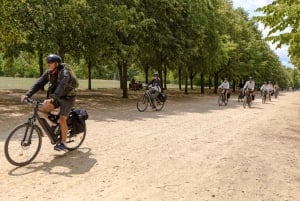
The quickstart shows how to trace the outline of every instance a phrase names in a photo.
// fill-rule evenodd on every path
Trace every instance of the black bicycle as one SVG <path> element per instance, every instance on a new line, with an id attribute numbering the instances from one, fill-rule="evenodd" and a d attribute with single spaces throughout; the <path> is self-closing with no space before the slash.
<path id="1" fill-rule="evenodd" d="M 246 93 L 244 97 L 243 103 L 243 107 L 246 108 L 247 104 L 249 108 L 250 108 L 252 104 L 253 96 L 252 91 L 247 91 L 244 93 Z"/>
<path id="2" fill-rule="evenodd" d="M 267 90 L 263 90 L 262 93 L 262 104 L 266 103 L 267 95 L 268 91 L 267 93 Z"/>
<path id="3" fill-rule="evenodd" d="M 151 95 L 152 92 L 147 88 L 144 94 L 138 99 L 137 103 L 137 107 L 138 111 L 143 112 L 148 108 L 148 105 L 150 105 L 153 109 L 154 107 L 153 101 Z M 166 94 L 162 93 L 161 93 L 157 96 L 156 103 L 156 111 L 161 111 L 163 108 L 165 104 L 166 98 Z"/>
<path id="4" fill-rule="evenodd" d="M 238 96 L 238 102 L 242 102 L 244 97 L 243 89 L 240 89 Z"/>
<path id="5" fill-rule="evenodd" d="M 58 120 L 60 115 L 56 114 L 49 113 L 49 119 L 54 126 L 50 126 L 45 119 L 39 115 L 39 107 L 44 103 L 41 101 L 37 101 L 33 99 L 28 98 L 23 102 L 30 104 L 34 106 L 33 115 L 29 118 L 27 122 L 20 125 L 14 128 L 8 136 L 5 142 L 4 153 L 5 151 L 5 156 L 10 163 L 17 166 L 23 166 L 28 164 L 35 159 L 39 152 L 41 148 L 42 142 L 42 137 L 46 134 L 50 140 L 51 144 L 55 144 L 61 141 L 61 132 Z M 68 121 L 67 120 L 69 129 L 67 135 L 67 150 L 70 151 L 74 150 L 80 147 L 84 140 L 86 135 L 86 126 L 85 121 L 80 121 L 81 125 L 74 126 L 74 121 L 78 121 L 78 117 L 75 113 L 73 109 L 69 114 Z M 87 119 L 87 116 L 82 118 Z"/>
<path id="6" fill-rule="evenodd" d="M 276 100 L 279 94 L 279 89 L 277 87 L 274 92 L 274 96 Z"/>
<path id="7" fill-rule="evenodd" d="M 219 106 L 223 106 L 222 105 L 226 106 L 228 103 L 228 98 L 225 94 L 225 89 L 224 92 L 221 92 L 218 98 L 218 102 Z"/>

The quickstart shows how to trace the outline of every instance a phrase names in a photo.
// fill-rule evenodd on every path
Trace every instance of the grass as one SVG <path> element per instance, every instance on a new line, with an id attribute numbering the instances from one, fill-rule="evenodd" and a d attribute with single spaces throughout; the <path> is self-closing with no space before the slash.
<path id="1" fill-rule="evenodd" d="M 22 78 L 4 77 L 0 77 L 0 89 L 28 89 L 35 83 L 37 79 L 35 78 Z M 93 79 L 91 82 L 92 87 L 93 89 L 102 88 L 119 88 L 119 81 L 117 80 L 101 80 Z M 79 80 L 79 85 L 80 83 L 79 89 L 87 89 L 88 87 L 88 80 Z"/>
<path id="2" fill-rule="evenodd" d="M 28 89 L 35 83 L 37 79 L 35 78 L 24 78 L 4 77 L 0 77 L 0 89 L 22 89 L 26 90 Z M 92 79 L 91 84 L 92 89 L 107 88 L 119 88 L 120 85 L 119 80 L 106 80 Z M 79 80 L 79 89 L 88 89 L 88 80 Z M 168 88 L 178 88 L 178 85 L 170 84 L 168 84 Z"/>

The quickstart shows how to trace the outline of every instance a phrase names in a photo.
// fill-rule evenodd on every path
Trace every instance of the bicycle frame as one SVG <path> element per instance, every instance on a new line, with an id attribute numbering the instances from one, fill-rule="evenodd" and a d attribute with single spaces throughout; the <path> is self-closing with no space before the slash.
<path id="1" fill-rule="evenodd" d="M 150 104 L 151 107 L 153 104 L 153 102 L 151 98 L 151 92 L 149 90 L 145 90 L 147 91 L 144 93 L 144 96 L 146 96 L 148 100 L 148 101 Z"/>
<path id="2" fill-rule="evenodd" d="M 36 127 L 38 128 L 39 132 L 41 132 L 41 133 L 43 137 L 45 132 L 51 142 L 51 144 L 56 144 L 57 138 L 57 136 L 54 132 L 59 125 L 57 122 L 57 126 L 56 124 L 55 129 L 51 129 L 50 125 L 47 122 L 44 118 L 40 117 L 39 112 L 38 114 L 39 108 L 39 106 L 43 104 L 44 103 L 36 102 L 36 103 L 29 101 L 29 102 L 34 104 L 35 106 L 33 111 L 33 115 L 28 120 L 28 124 L 30 125 L 31 129 L 29 136 L 27 136 L 28 129 L 29 127 L 26 129 L 26 135 L 24 135 L 24 142 L 27 137 L 29 138 L 27 139 L 31 139 L 32 131 L 33 133 L 33 128 Z M 36 120 L 37 120 L 43 129 L 44 132 L 42 132 L 41 128 L 36 124 Z M 54 115 L 55 116 L 54 114 L 50 114 L 50 115 Z"/>

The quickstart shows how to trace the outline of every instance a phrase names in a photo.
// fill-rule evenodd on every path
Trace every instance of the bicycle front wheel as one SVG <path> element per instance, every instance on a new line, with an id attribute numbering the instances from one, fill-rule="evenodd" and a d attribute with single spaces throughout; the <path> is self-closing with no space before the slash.
<path id="1" fill-rule="evenodd" d="M 266 97 L 265 94 L 262 98 L 262 104 L 266 103 Z"/>
<path id="2" fill-rule="evenodd" d="M 248 102 L 247 98 L 248 99 L 246 95 L 244 97 L 243 103 L 243 107 L 246 108 L 247 104 L 247 100 Z"/>
<path id="3" fill-rule="evenodd" d="M 221 106 L 222 106 L 223 102 L 222 98 L 222 94 L 220 94 L 218 98 L 218 105 Z"/>
<path id="4" fill-rule="evenodd" d="M 137 107 L 138 111 L 143 112 L 147 109 L 149 102 L 147 96 L 143 95 L 140 99 L 138 99 L 137 103 Z"/>
<path id="5" fill-rule="evenodd" d="M 26 123 L 16 127 L 9 135 L 5 142 L 5 145 L 4 150 L 6 159 L 12 164 L 16 166 L 23 166 L 28 164 L 35 159 L 40 150 L 42 142 L 42 135 L 40 129 L 36 126 L 28 125 L 30 124 Z"/>
<path id="6" fill-rule="evenodd" d="M 226 107 L 228 103 L 228 99 L 224 94 L 223 101 L 225 105 Z"/>

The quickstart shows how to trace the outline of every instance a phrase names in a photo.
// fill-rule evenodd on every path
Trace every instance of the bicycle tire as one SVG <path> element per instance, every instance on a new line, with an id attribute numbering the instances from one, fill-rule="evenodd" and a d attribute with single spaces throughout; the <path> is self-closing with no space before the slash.
<path id="1" fill-rule="evenodd" d="M 138 99 L 137 103 L 137 107 L 138 111 L 143 112 L 147 109 L 149 102 L 148 97 L 147 99 L 146 95 L 143 95 L 142 97 Z"/>
<path id="2" fill-rule="evenodd" d="M 246 108 L 247 102 L 247 96 L 245 94 L 243 102 L 243 107 Z"/>
<path id="3" fill-rule="evenodd" d="M 156 104 L 156 109 L 157 111 L 161 111 L 163 108 L 165 104 L 165 102 L 163 102 L 157 101 Z"/>
<path id="4" fill-rule="evenodd" d="M 18 126 L 13 129 L 6 139 L 4 148 L 5 156 L 9 163 L 16 166 L 23 166 L 28 164 L 35 159 L 39 152 L 41 148 L 42 142 L 42 135 L 41 131 L 39 127 L 30 125 L 27 123 Z M 23 139 L 27 136 L 25 136 L 27 131 L 28 135 L 31 130 L 32 130 L 32 134 L 30 140 L 31 144 L 24 144 Z"/>
<path id="5" fill-rule="evenodd" d="M 252 96 L 253 95 L 249 96 L 248 101 L 248 107 L 251 108 L 252 100 Z"/>
<path id="6" fill-rule="evenodd" d="M 223 101 L 225 106 L 229 105 L 228 104 L 228 98 L 225 96 L 223 96 Z"/>
<path id="7" fill-rule="evenodd" d="M 77 134 L 70 134 L 70 132 L 68 132 L 66 142 L 67 150 L 72 151 L 78 149 L 82 144 L 85 139 L 86 135 L 86 125 L 84 121 L 84 128 L 83 132 L 81 132 Z"/>
<path id="8" fill-rule="evenodd" d="M 266 97 L 267 96 L 263 95 L 262 100 L 262 104 L 265 104 L 266 102 Z"/>
<path id="9" fill-rule="evenodd" d="M 274 96 L 276 100 L 277 98 L 279 93 L 277 92 L 279 91 L 275 91 Z"/>
<path id="10" fill-rule="evenodd" d="M 218 98 L 218 105 L 221 106 L 222 106 L 223 102 L 222 98 L 222 94 L 220 94 Z"/>

